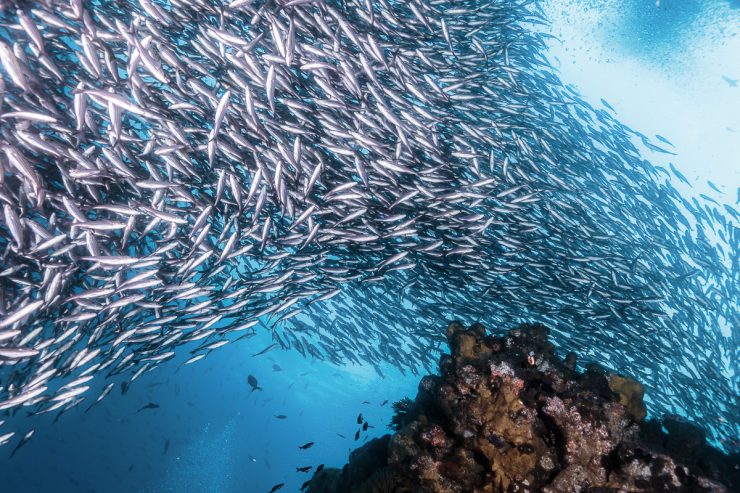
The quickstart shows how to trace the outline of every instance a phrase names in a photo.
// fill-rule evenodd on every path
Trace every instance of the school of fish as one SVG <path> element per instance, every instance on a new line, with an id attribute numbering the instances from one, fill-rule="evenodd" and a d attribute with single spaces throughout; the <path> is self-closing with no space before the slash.
<path id="1" fill-rule="evenodd" d="M 120 381 L 124 391 L 137 377 L 182 354 L 177 347 L 194 343 L 187 365 L 219 347 L 270 329 L 274 344 L 248 351 L 250 355 L 284 347 L 333 362 L 391 363 L 403 371 L 434 363 L 448 319 L 483 320 L 489 327 L 511 327 L 521 321 L 546 323 L 558 344 L 628 372 L 646 384 L 651 412 L 681 412 L 710 426 L 715 440 L 738 435 L 733 402 L 737 395 L 738 212 L 708 197 L 685 199 L 671 183 L 684 175 L 646 162 L 639 147 L 668 152 L 615 120 L 609 108 L 596 110 L 560 81 L 545 54 L 544 17 L 536 0 L 100 0 L 0 2 L 0 412 L 63 413 L 82 402 L 99 403 Z M 0 444 L 19 440 L 0 420 Z"/>

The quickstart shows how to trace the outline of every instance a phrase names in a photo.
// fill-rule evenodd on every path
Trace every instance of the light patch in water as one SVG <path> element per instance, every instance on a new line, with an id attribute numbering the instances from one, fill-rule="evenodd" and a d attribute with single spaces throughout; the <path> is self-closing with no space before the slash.
<path id="1" fill-rule="evenodd" d="M 694 195 L 706 193 L 721 202 L 734 204 L 740 177 L 740 87 L 733 87 L 722 78 L 740 79 L 740 13 L 726 5 L 706 1 L 701 11 L 703 21 L 692 24 L 692 29 L 674 33 L 677 38 L 662 45 L 663 50 L 670 49 L 674 63 L 657 63 L 653 60 L 637 56 L 622 46 L 630 40 L 615 36 L 612 23 L 604 22 L 606 18 L 619 19 L 623 7 L 610 0 L 599 0 L 587 4 L 568 2 L 547 2 L 546 11 L 554 26 L 549 31 L 562 40 L 550 42 L 550 53 L 565 82 L 571 83 L 595 107 L 602 107 L 600 99 L 604 99 L 617 110 L 619 120 L 651 137 L 657 133 L 671 141 L 676 147 L 677 156 L 649 153 L 649 158 L 656 164 L 672 163 L 685 174 L 694 186 L 693 190 L 685 189 L 675 179 L 673 184 L 684 192 Z M 721 198 L 705 183 L 710 179 L 725 193 Z M 667 147 L 654 139 L 655 144 Z"/>

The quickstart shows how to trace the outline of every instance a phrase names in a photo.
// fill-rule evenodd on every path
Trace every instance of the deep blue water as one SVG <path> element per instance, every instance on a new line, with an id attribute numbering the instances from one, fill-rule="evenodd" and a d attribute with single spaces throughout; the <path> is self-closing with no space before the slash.
<path id="1" fill-rule="evenodd" d="M 88 414 L 82 409 L 72 411 L 53 426 L 53 415 L 37 425 L 37 436 L 11 461 L 3 461 L 3 472 L 10 480 L 9 491 L 44 491 L 177 492 L 181 491 L 266 492 L 276 483 L 285 482 L 287 491 L 294 491 L 308 476 L 295 472 L 295 467 L 320 464 L 339 465 L 345 463 L 349 451 L 368 438 L 384 434 L 391 415 L 391 403 L 405 395 L 415 394 L 416 378 L 405 378 L 389 369 L 387 380 L 381 380 L 369 369 L 354 372 L 317 361 L 311 362 L 294 353 L 277 351 L 258 357 L 250 357 L 255 348 L 269 345 L 269 336 L 262 341 L 222 348 L 204 361 L 178 369 L 178 361 L 145 375 L 123 396 L 118 389 Z M 374 428 L 355 441 L 356 417 L 360 412 Z M 255 376 L 263 390 L 252 392 L 246 381 L 248 373 Z M 151 402 L 159 403 L 160 408 L 136 411 Z M 302 452 L 298 447 L 311 440 L 317 444 Z M 275 414 L 288 416 L 283 420 L 276 419 Z M 272 364 L 278 364 L 282 370 L 276 372 Z M 37 473 L 42 466 L 45 474 Z"/>
<path id="2" fill-rule="evenodd" d="M 10 460 L 11 445 L 0 449 L 0 492 L 266 492 L 277 483 L 286 483 L 284 491 L 294 491 L 311 475 L 296 472 L 296 467 L 322 464 L 339 467 L 346 462 L 349 451 L 369 439 L 386 433 L 394 400 L 415 395 L 419 376 L 401 373 L 390 365 L 382 367 L 383 379 L 369 366 L 340 367 L 277 348 L 257 357 L 252 355 L 272 343 L 268 333 L 259 332 L 256 337 L 221 348 L 193 365 L 181 366 L 190 354 L 182 350 L 177 357 L 134 382 L 124 396 L 117 385 L 109 397 L 86 413 L 87 402 L 54 420 L 55 414 L 25 420 L 23 410 L 9 420 L 20 435 L 33 426 L 37 435 Z M 602 96 L 617 110 L 618 117 L 637 130 L 665 135 L 680 149 L 673 161 L 697 186 L 686 194 L 705 193 L 707 178 L 720 185 L 725 195 L 716 198 L 734 206 L 740 179 L 738 146 L 740 127 L 740 89 L 730 82 L 740 78 L 740 13 L 737 2 L 680 0 L 655 2 L 642 0 L 573 2 L 546 1 L 546 11 L 554 17 L 553 59 L 560 63 L 563 79 L 572 83 L 595 105 Z M 358 412 L 374 427 L 354 440 Z M 247 375 L 256 377 L 262 390 L 253 391 L 247 383 Z M 311 440 L 316 444 L 305 451 L 298 447 Z M 158 408 L 141 410 L 147 403 L 158 403 Z M 699 58 L 703 60 L 700 70 L 691 69 Z M 622 77 L 604 81 L 605 73 Z M 665 156 L 648 156 L 660 164 Z M 579 28 L 582 38 L 569 37 Z M 737 361 L 727 364 L 736 369 Z"/>

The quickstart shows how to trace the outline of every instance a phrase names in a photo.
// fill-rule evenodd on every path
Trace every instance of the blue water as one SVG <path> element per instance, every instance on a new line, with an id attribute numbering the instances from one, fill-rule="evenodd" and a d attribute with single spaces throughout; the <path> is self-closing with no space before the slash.
<path id="1" fill-rule="evenodd" d="M 0 448 L 0 492 L 266 492 L 277 483 L 286 483 L 284 491 L 294 491 L 311 475 L 296 472 L 295 467 L 320 464 L 342 467 L 350 451 L 369 439 L 386 433 L 393 401 L 415 394 L 419 377 L 382 365 L 383 379 L 369 366 L 340 367 L 277 349 L 260 356 L 251 356 L 272 342 L 268 334 L 260 333 L 253 338 L 218 349 L 197 364 L 181 367 L 189 355 L 182 350 L 177 358 L 138 379 L 123 396 L 119 385 L 106 400 L 86 413 L 87 402 L 54 421 L 54 413 L 29 421 L 19 415 L 12 419 L 12 429 L 21 434 L 33 425 L 37 435 L 10 460 L 10 447 Z M 552 42 L 550 54 L 565 81 L 572 83 L 595 107 L 604 97 L 626 124 L 649 135 L 660 133 L 676 144 L 679 156 L 647 155 L 656 164 L 674 163 L 695 186 L 684 191 L 687 196 L 709 193 L 718 200 L 734 205 L 740 180 L 740 88 L 723 79 L 740 80 L 740 15 L 736 2 L 684 0 L 641 1 L 553 1 L 544 3 L 554 25 L 547 29 L 561 39 Z M 358 412 L 374 427 L 354 440 Z M 257 378 L 263 390 L 252 391 L 246 380 L 250 374 Z M 725 192 L 720 197 L 705 184 L 710 179 Z M 310 440 L 316 444 L 306 451 L 298 447 Z M 160 408 L 139 410 L 152 401 Z"/>

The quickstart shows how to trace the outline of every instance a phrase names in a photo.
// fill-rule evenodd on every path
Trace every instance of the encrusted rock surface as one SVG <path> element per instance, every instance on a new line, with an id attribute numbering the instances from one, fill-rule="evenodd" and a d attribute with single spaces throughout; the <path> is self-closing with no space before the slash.
<path id="1" fill-rule="evenodd" d="M 708 446 L 701 430 L 674 417 L 644 422 L 643 386 L 629 377 L 609 373 L 594 364 L 581 373 L 576 371 L 576 356 L 571 353 L 563 360 L 555 356 L 544 325 L 524 325 L 501 337 L 490 336 L 482 325 L 474 325 L 468 329 L 453 321 L 447 332 L 452 354 L 440 357 L 440 376 L 423 377 L 415 402 L 407 399 L 395 404 L 396 413 L 392 426 L 397 432 L 372 441 L 352 453 L 344 469 L 323 469 L 308 485 L 308 493 L 411 493 L 584 492 L 601 493 L 634 492 L 723 492 L 740 491 L 738 455 L 728 456 Z"/>

